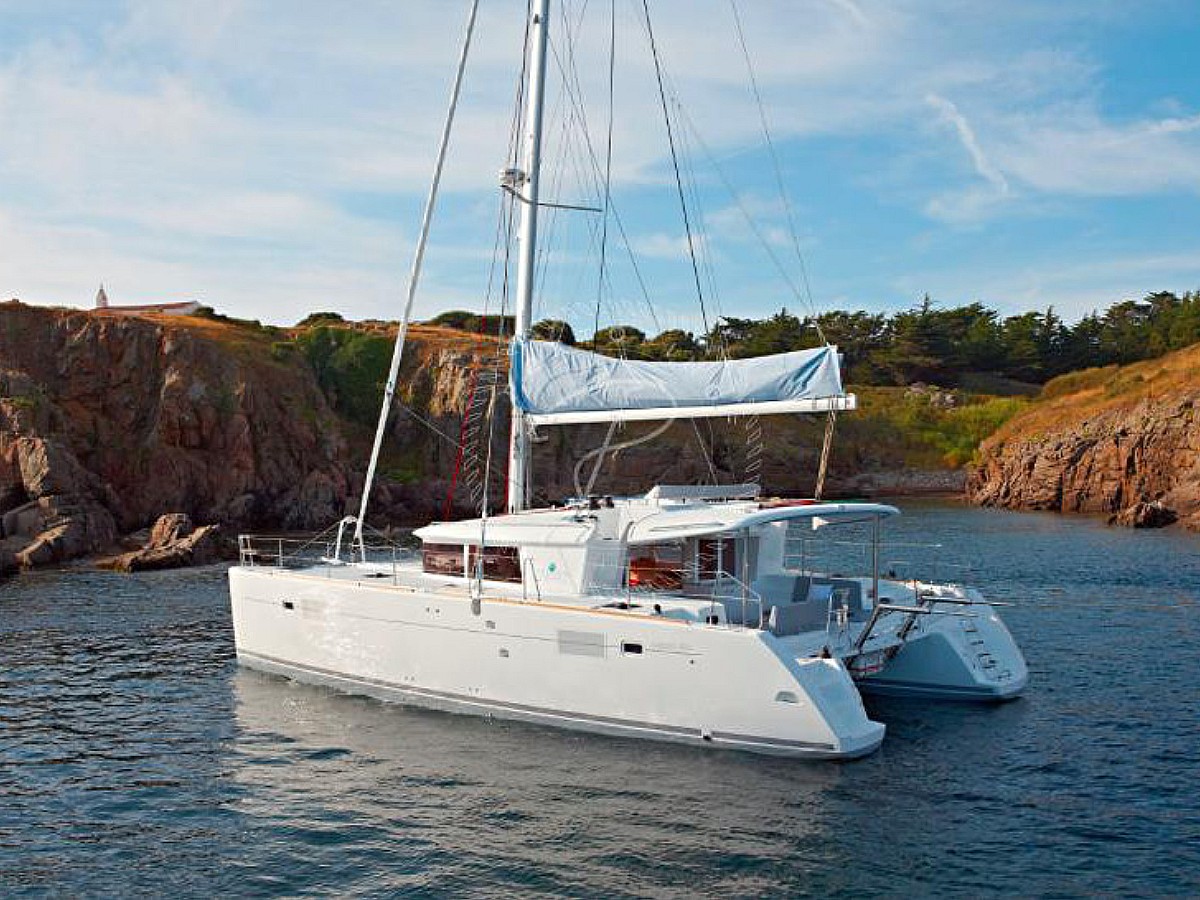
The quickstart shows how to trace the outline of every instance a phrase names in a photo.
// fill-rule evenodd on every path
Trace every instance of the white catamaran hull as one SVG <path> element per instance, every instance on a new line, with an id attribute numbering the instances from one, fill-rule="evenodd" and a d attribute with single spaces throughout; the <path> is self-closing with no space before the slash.
<path id="1" fill-rule="evenodd" d="M 833 659 L 795 659 L 771 633 L 760 630 L 709 626 L 663 618 L 632 617 L 596 609 L 488 597 L 475 602 L 463 592 L 443 593 L 256 566 L 230 569 L 233 620 L 239 661 L 247 666 L 357 693 L 458 712 L 522 720 L 578 730 L 795 757 L 852 758 L 872 752 L 882 742 L 885 727 L 867 718 L 858 690 L 841 662 Z"/>
<path id="2" fill-rule="evenodd" d="M 1027 665 L 1011 633 L 990 606 L 969 606 L 970 617 L 929 618 L 907 636 L 904 644 L 880 672 L 860 679 L 858 683 L 865 694 L 974 702 L 994 702 L 1016 698 L 1028 683 Z"/>

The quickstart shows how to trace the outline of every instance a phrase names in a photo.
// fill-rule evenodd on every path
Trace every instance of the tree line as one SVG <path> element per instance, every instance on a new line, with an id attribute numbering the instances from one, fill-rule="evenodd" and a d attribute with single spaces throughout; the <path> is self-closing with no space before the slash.
<path id="1" fill-rule="evenodd" d="M 1127 363 L 1152 358 L 1200 341 L 1200 291 L 1179 295 L 1161 290 L 1140 300 L 1121 301 L 1070 326 L 1052 309 L 1004 317 L 980 303 L 943 308 L 927 297 L 910 309 L 892 314 L 837 310 L 814 316 L 798 316 L 785 309 L 764 319 L 723 317 L 706 335 L 671 329 L 652 337 L 632 325 L 618 325 L 598 330 L 590 340 L 578 341 L 569 323 L 544 319 L 532 328 L 536 337 L 582 346 L 602 353 L 649 360 L 689 360 L 751 357 L 819 346 L 827 340 L 844 353 L 846 381 L 869 385 L 900 385 L 921 382 L 960 387 L 968 376 L 985 373 L 1024 383 L 1040 384 L 1060 374 L 1088 367 Z M 456 311 L 437 316 L 432 323 L 476 331 L 511 333 L 511 318 L 484 320 L 474 314 Z"/>

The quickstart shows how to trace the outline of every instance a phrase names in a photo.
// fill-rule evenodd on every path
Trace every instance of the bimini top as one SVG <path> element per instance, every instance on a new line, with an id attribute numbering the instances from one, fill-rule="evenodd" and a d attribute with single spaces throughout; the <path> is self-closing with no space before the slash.
<path id="1" fill-rule="evenodd" d="M 814 530 L 829 524 L 846 524 L 899 515 L 900 511 L 894 506 L 872 503 L 813 503 L 801 505 L 760 506 L 756 504 L 741 504 L 665 507 L 635 522 L 627 532 L 628 544 L 655 543 L 739 530 L 778 521 L 810 520 Z"/>
<path id="2" fill-rule="evenodd" d="M 518 339 L 513 342 L 512 365 L 515 404 L 536 425 L 781 413 L 815 412 L 855 408 L 855 397 L 843 392 L 836 347 L 830 346 L 750 359 L 692 362 L 652 362 L 613 358 L 552 342 Z"/>

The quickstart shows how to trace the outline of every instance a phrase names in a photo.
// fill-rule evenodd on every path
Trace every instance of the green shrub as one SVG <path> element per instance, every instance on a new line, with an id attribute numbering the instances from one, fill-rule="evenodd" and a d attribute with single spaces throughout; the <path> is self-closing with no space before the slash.
<path id="1" fill-rule="evenodd" d="M 943 452 L 943 458 L 949 466 L 958 467 L 970 462 L 975 456 L 982 441 L 994 433 L 1007 421 L 1028 405 L 1027 400 L 1011 397 L 1000 397 L 947 410 L 935 441 Z"/>
<path id="2" fill-rule="evenodd" d="M 958 468 L 968 463 L 974 458 L 980 444 L 1010 418 L 1030 404 L 1023 398 L 955 395 L 959 405 L 947 407 L 931 402 L 929 396 L 909 394 L 898 389 L 869 388 L 860 391 L 861 411 L 839 418 L 838 431 L 847 444 L 860 447 L 865 455 L 860 462 L 865 465 Z"/>
<path id="3" fill-rule="evenodd" d="M 273 360 L 277 362 L 285 362 L 292 359 L 297 349 L 296 343 L 292 341 L 278 341 L 272 343 L 270 347 L 270 354 Z"/>
<path id="4" fill-rule="evenodd" d="M 483 316 L 479 314 L 462 310 L 452 310 L 438 314 L 427 323 L 431 325 L 476 333 L 496 335 L 511 335 L 515 327 L 515 317 L 510 315 L 503 316 L 495 315 Z"/>
<path id="5" fill-rule="evenodd" d="M 392 351 L 392 340 L 387 336 L 328 326 L 319 326 L 298 336 L 294 343 L 312 367 L 319 383 L 335 409 L 353 421 L 369 425 L 375 421 L 386 380 Z"/>
<path id="6" fill-rule="evenodd" d="M 259 320 L 243 319 L 226 315 L 215 311 L 211 306 L 201 306 L 191 315 L 195 317 L 223 323 L 271 335 L 282 335 L 282 330 L 277 326 L 265 325 Z"/>
<path id="7" fill-rule="evenodd" d="M 304 328 L 316 325 L 334 323 L 345 323 L 344 317 L 339 313 L 330 311 L 313 312 L 299 322 L 295 327 L 300 328 Z"/>

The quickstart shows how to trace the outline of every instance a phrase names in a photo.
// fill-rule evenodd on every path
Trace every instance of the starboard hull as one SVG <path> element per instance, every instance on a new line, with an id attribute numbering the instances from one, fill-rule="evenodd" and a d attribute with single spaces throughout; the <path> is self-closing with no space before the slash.
<path id="1" fill-rule="evenodd" d="M 930 700 L 990 703 L 1016 699 L 1028 684 L 1027 665 L 1011 633 L 990 607 L 981 604 L 969 607 L 968 617 L 927 620 L 911 633 L 894 657 L 880 672 L 858 679 L 859 688 L 866 694 Z"/>

